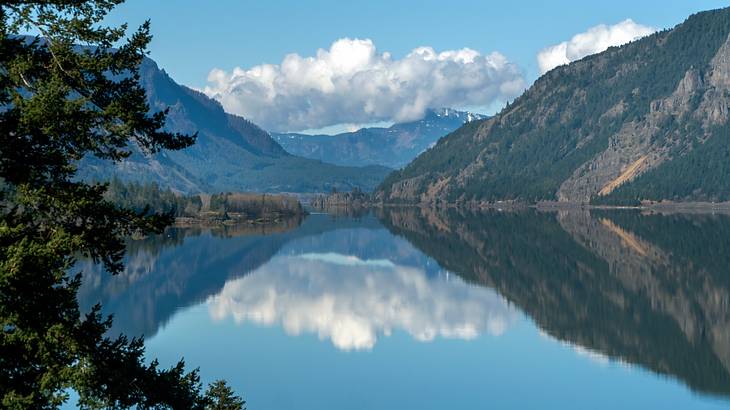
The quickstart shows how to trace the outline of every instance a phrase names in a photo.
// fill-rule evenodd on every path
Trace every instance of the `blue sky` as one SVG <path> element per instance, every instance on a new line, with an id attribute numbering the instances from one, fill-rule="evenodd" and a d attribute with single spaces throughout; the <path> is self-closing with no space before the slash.
<path id="1" fill-rule="evenodd" d="M 617 0 L 606 2 L 557 0 L 547 1 L 509 1 L 503 2 L 470 0 L 457 2 L 423 0 L 417 1 L 375 0 L 359 2 L 321 0 L 307 1 L 241 1 L 227 0 L 205 1 L 181 0 L 171 1 L 129 0 L 109 17 L 111 23 L 126 21 L 134 26 L 149 18 L 152 22 L 154 38 L 150 48 L 152 58 L 178 82 L 199 89 L 211 84 L 206 80 L 212 69 L 217 68 L 230 75 L 235 67 L 246 69 L 266 63 L 279 65 L 286 54 L 296 53 L 303 57 L 312 56 L 320 49 L 328 49 L 334 41 L 344 38 L 370 39 L 378 53 L 389 52 L 396 61 L 420 46 L 432 47 L 436 52 L 469 48 L 485 55 L 497 51 L 521 72 L 527 86 L 541 73 L 535 56 L 544 48 L 570 39 L 576 34 L 600 24 L 612 25 L 629 18 L 638 24 L 655 28 L 673 27 L 694 12 L 726 6 L 725 2 L 717 0 L 665 0 L 659 1 Z M 255 111 L 247 107 L 238 107 L 241 114 L 257 117 Z M 236 102 L 223 103 L 227 110 L 236 112 Z M 482 105 L 486 107 L 502 100 L 496 96 Z M 363 116 L 353 116 L 349 122 L 362 122 Z M 460 105 L 469 106 L 477 105 L 472 100 Z M 371 119 L 378 120 L 388 119 L 379 114 Z M 403 113 L 392 118 L 404 118 L 411 114 Z M 289 127 L 305 126 L 293 122 Z"/>

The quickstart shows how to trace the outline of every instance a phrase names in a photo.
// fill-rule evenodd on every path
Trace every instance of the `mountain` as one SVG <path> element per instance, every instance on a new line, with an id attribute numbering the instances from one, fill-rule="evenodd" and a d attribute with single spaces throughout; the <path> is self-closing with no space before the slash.
<path id="1" fill-rule="evenodd" d="M 138 149 L 133 149 L 133 155 L 121 163 L 115 164 L 94 158 L 85 158 L 79 165 L 79 177 L 88 180 L 108 180 L 115 174 L 122 179 L 158 183 L 163 186 L 182 192 L 257 191 L 276 192 L 316 192 L 329 191 L 333 188 L 348 190 L 357 187 L 366 190 L 372 190 L 390 170 L 380 166 L 372 166 L 364 168 L 338 166 L 291 155 L 272 139 L 268 133 L 246 119 L 226 113 L 218 102 L 199 92 L 176 83 L 150 59 L 145 59 L 140 68 L 141 84 L 146 90 L 150 106 L 153 111 L 169 109 L 166 126 L 169 130 L 187 133 L 198 132 L 198 139 L 192 147 L 178 151 L 167 151 L 151 155 L 145 154 Z"/>
<path id="2" fill-rule="evenodd" d="M 101 303 L 106 312 L 115 313 L 112 332 L 135 336 L 152 337 L 179 309 L 196 305 L 220 292 L 226 282 L 245 276 L 265 264 L 285 246 L 296 247 L 314 241 L 326 244 L 327 248 L 343 248 L 350 251 L 364 247 L 357 240 L 367 235 L 368 251 L 399 255 L 401 260 L 408 256 L 391 242 L 383 240 L 383 229 L 374 217 L 365 216 L 356 220 L 347 218 L 332 218 L 326 215 L 313 215 L 303 219 L 289 218 L 272 225 L 256 225 L 240 224 L 228 226 L 169 228 L 161 235 L 128 240 L 124 271 L 116 275 L 109 275 L 101 266 L 86 258 L 76 265 L 83 274 L 84 280 L 79 291 L 79 302 L 82 311 L 86 312 L 97 303 Z M 373 233 L 355 235 L 351 234 L 355 229 L 368 231 Z M 325 235 L 336 231 L 338 235 Z"/>
<path id="3" fill-rule="evenodd" d="M 392 168 L 401 168 L 438 141 L 438 139 L 451 132 L 468 122 L 487 118 L 482 115 L 445 108 L 438 110 L 428 110 L 422 120 L 405 123 L 396 124 L 388 128 L 363 128 L 357 131 L 332 135 L 310 135 L 291 133 L 271 135 L 287 152 L 295 155 L 340 165 L 359 166 L 380 165 Z"/>
<path id="4" fill-rule="evenodd" d="M 472 213 L 458 209 L 438 207 L 385 207 L 378 211 L 382 222 L 393 234 L 401 236 L 432 258 L 444 269 L 475 284 L 493 288 L 530 317 L 547 336 L 592 353 L 624 363 L 638 365 L 657 373 L 681 380 L 697 392 L 730 397 L 730 304 L 730 282 L 726 273 L 730 257 L 724 242 L 716 239 L 730 234 L 730 218 L 726 215 L 663 215 L 626 211 L 567 211 L 547 213 L 533 211 Z"/>
<path id="5" fill-rule="evenodd" d="M 487 120 L 469 123 L 444 138 L 402 170 L 391 174 L 377 191 L 383 201 L 427 202 L 477 202 L 507 200 L 530 202 L 546 200 L 616 204 L 636 204 L 639 200 L 730 201 L 730 128 L 728 124 L 730 102 L 730 8 L 695 14 L 676 27 L 554 69 L 541 77 L 520 97 L 494 117 Z"/>

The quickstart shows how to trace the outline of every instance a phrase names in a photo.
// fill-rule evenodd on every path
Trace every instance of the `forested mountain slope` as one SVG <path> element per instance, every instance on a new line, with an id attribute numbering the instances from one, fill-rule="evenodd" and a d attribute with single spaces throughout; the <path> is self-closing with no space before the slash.
<path id="1" fill-rule="evenodd" d="M 695 14 L 676 27 L 554 69 L 538 79 L 532 87 L 496 116 L 488 120 L 467 124 L 449 135 L 402 170 L 391 174 L 378 190 L 379 199 L 394 202 L 452 202 L 514 200 L 526 201 L 557 200 L 569 202 L 636 203 L 640 200 L 730 201 L 730 131 L 728 124 L 730 97 L 730 8 Z"/>
<path id="2" fill-rule="evenodd" d="M 149 155 L 135 148 L 131 157 L 118 164 L 86 157 L 79 166 L 80 178 L 95 180 L 110 180 L 114 175 L 126 181 L 154 182 L 181 192 L 259 191 L 276 192 L 324 192 L 332 189 L 349 190 L 356 187 L 366 190 L 373 189 L 389 171 L 386 167 L 341 167 L 291 155 L 275 142 L 267 132 L 243 118 L 226 113 L 219 103 L 196 91 L 176 83 L 151 60 L 145 59 L 140 68 L 141 82 L 147 92 L 148 100 L 153 111 L 170 108 L 166 126 L 169 130 L 191 134 L 198 131 L 198 139 L 194 145 L 186 149 Z"/>

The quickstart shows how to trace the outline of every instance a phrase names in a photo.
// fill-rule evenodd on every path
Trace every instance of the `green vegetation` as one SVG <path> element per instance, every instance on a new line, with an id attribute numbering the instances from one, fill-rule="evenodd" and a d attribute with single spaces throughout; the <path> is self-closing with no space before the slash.
<path id="1" fill-rule="evenodd" d="M 534 211 L 473 213 L 412 207 L 384 207 L 379 217 L 392 233 L 403 237 L 435 260 L 441 267 L 472 282 L 493 288 L 531 317 L 547 334 L 626 362 L 638 364 L 658 373 L 675 376 L 696 390 L 730 397 L 730 372 L 725 365 L 727 339 L 723 331 L 730 315 L 730 311 L 721 296 L 730 292 L 727 270 L 729 256 L 727 236 L 730 231 L 730 218 L 724 215 L 647 216 L 638 212 L 622 211 L 542 213 Z M 632 251 L 616 232 L 607 227 L 608 222 L 636 238 L 649 252 L 642 254 Z M 674 308 L 680 302 L 683 309 Z"/>
<path id="2" fill-rule="evenodd" d="M 109 184 L 107 190 L 104 195 L 105 199 L 120 207 L 133 210 L 140 213 L 146 213 L 151 212 L 165 214 L 170 214 L 177 217 L 194 217 L 199 215 L 202 207 L 202 201 L 199 195 L 187 196 L 176 194 L 171 190 L 167 189 L 162 189 L 155 183 L 142 184 L 137 182 L 124 183 L 119 178 L 114 178 Z"/>
<path id="3" fill-rule="evenodd" d="M 304 212 L 299 201 L 292 197 L 286 195 L 242 193 L 224 193 L 212 195 L 210 199 L 210 211 L 224 213 L 233 213 L 242 214 L 246 219 L 253 220 L 271 220 L 289 216 L 302 215 Z"/>
<path id="4" fill-rule="evenodd" d="M 132 139 L 146 150 L 178 149 L 191 145 L 196 137 L 163 131 L 165 112 L 150 114 L 137 71 L 151 37 L 148 22 L 127 38 L 124 27 L 105 27 L 101 23 L 106 15 L 123 0 L 39 1 L 3 2 L 0 6 L 0 170 L 0 180 L 4 181 L 0 195 L 0 403 L 4 409 L 54 409 L 67 402 L 69 389 L 77 392 L 81 408 L 165 408 L 204 409 L 227 403 L 240 407 L 241 401 L 221 401 L 215 385 L 211 396 L 205 396 L 197 370 L 187 371 L 182 361 L 168 369 L 145 357 L 143 340 L 106 336 L 112 319 L 102 317 L 98 304 L 89 312 L 81 312 L 76 298 L 82 277 L 68 273 L 79 254 L 101 263 L 109 272 L 118 273 L 123 269 L 124 238 L 132 232 L 159 232 L 172 221 L 170 215 L 152 214 L 119 207 L 104 198 L 105 186 L 78 182 L 74 163 L 88 155 L 116 161 L 130 155 L 126 148 Z M 30 29 L 41 33 L 43 38 L 30 38 L 17 35 Z"/>
<path id="5" fill-rule="evenodd" d="M 206 408 L 206 410 L 236 410 L 245 409 L 245 401 L 239 397 L 235 395 L 231 388 L 223 381 L 219 380 L 211 384 L 206 392 L 206 396 L 210 398 L 212 402 Z"/>
<path id="6" fill-rule="evenodd" d="M 397 201 L 403 197 L 391 196 L 395 183 L 414 178 L 416 196 L 440 179 L 451 178 L 440 199 L 451 202 L 470 200 L 519 200 L 527 202 L 555 200 L 558 189 L 580 166 L 608 148 L 610 138 L 627 124 L 643 122 L 650 111 L 651 101 L 670 96 L 689 69 L 697 69 L 703 77 L 711 60 L 730 33 L 730 8 L 696 14 L 674 29 L 660 32 L 619 48 L 614 47 L 569 65 L 558 67 L 538 79 L 533 86 L 492 120 L 467 124 L 439 141 L 437 145 L 417 158 L 403 170 L 392 173 L 379 188 L 385 198 Z M 631 201 L 639 196 L 677 198 L 703 198 L 730 199 L 726 176 L 730 159 L 727 155 L 727 128 L 713 130 L 704 148 L 699 142 L 705 138 L 703 129 L 685 118 L 676 117 L 667 119 L 652 142 L 658 146 L 672 147 L 672 161 L 634 184 L 630 184 L 613 196 L 618 202 Z M 455 177 L 466 168 L 471 171 L 464 184 Z M 699 98 L 689 101 L 690 114 L 700 104 Z M 694 144 L 700 146 L 684 158 Z M 676 138 L 682 143 L 673 145 L 669 141 Z"/>
<path id="7" fill-rule="evenodd" d="M 197 131 L 198 135 L 195 145 L 183 150 L 147 155 L 135 146 L 131 147 L 132 155 L 126 158 L 124 165 L 86 155 L 79 163 L 78 178 L 85 181 L 109 181 L 115 174 L 126 180 L 154 182 L 188 194 L 203 192 L 326 192 L 333 187 L 346 190 L 356 187 L 372 191 L 392 169 L 380 166 L 356 167 L 339 166 L 288 154 L 263 130 L 245 119 L 225 112 L 218 102 L 199 92 L 178 84 L 150 59 L 144 59 L 139 68 L 141 85 L 152 107 L 169 107 L 164 129 L 182 132 Z"/>
<path id="8" fill-rule="evenodd" d="M 371 195 L 358 189 L 355 189 L 350 192 L 339 192 L 335 190 L 326 195 L 318 195 L 311 200 L 311 205 L 317 209 L 327 209 L 331 207 L 351 207 L 358 208 L 367 206 L 373 203 L 373 199 Z"/>
<path id="9" fill-rule="evenodd" d="M 597 198 L 595 202 L 599 204 L 617 205 L 624 204 L 638 204 L 643 200 L 656 201 L 666 200 L 679 201 L 695 201 L 718 202 L 730 200 L 730 134 L 730 125 L 727 124 L 712 131 L 714 136 L 704 143 L 695 145 L 690 151 L 639 176 L 632 182 L 618 188 L 605 198 Z"/>
<path id="10" fill-rule="evenodd" d="M 147 183 L 131 182 L 125 183 L 117 178 L 113 178 L 104 194 L 104 198 L 117 206 L 143 214 L 149 214 L 153 213 L 170 215 L 176 217 L 198 219 L 208 221 L 219 221 L 231 219 L 242 221 L 273 221 L 283 218 L 301 215 L 305 213 L 299 201 L 294 197 L 280 194 L 234 193 L 183 195 L 176 193 L 169 189 L 162 189 L 155 182 Z M 203 197 L 208 197 L 208 205 L 203 204 Z"/>

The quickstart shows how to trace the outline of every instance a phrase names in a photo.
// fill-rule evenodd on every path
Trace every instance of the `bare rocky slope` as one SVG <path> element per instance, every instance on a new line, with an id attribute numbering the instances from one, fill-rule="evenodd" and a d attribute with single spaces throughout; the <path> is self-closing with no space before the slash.
<path id="1" fill-rule="evenodd" d="M 530 89 L 492 119 L 467 124 L 449 135 L 402 170 L 392 173 L 378 189 L 377 198 L 389 202 L 449 203 L 512 200 L 527 202 L 550 201 L 615 204 L 635 204 L 643 200 L 730 201 L 730 129 L 728 125 L 730 102 L 730 8 L 695 14 L 676 27 L 554 69 L 538 79 Z"/>

